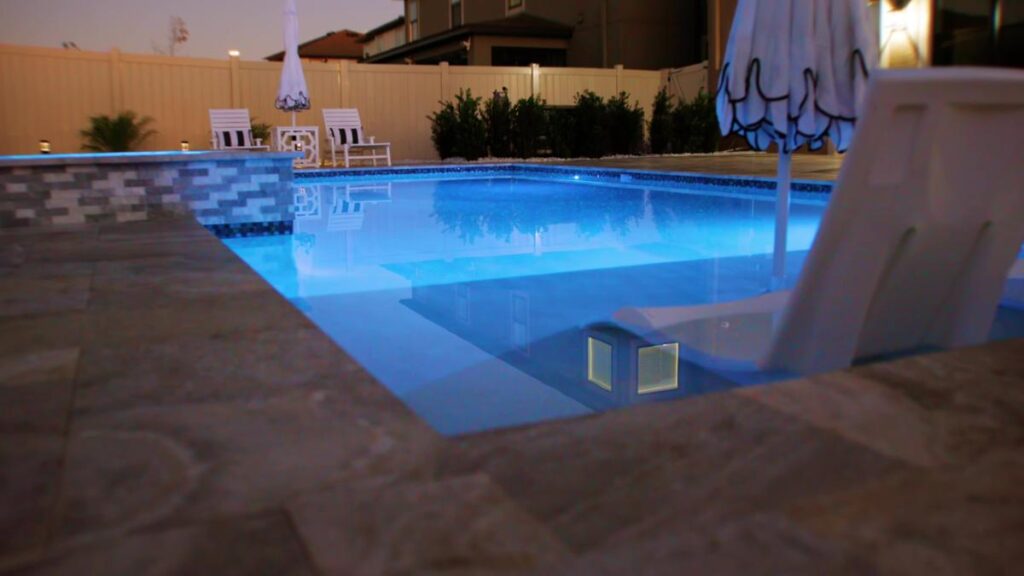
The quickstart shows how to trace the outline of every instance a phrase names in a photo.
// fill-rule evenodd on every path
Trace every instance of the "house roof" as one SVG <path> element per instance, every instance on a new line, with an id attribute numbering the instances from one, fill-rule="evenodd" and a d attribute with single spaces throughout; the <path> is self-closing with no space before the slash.
<path id="1" fill-rule="evenodd" d="M 401 15 L 394 19 L 366 32 L 360 40 L 361 44 L 368 42 L 377 36 L 383 33 L 397 28 L 404 27 L 405 23 L 405 16 Z"/>
<path id="2" fill-rule="evenodd" d="M 299 58 L 318 59 L 360 59 L 363 54 L 363 48 L 358 42 L 363 35 L 354 31 L 345 29 L 337 31 L 330 32 L 320 37 L 310 40 L 299 45 Z M 284 51 L 265 57 L 269 61 L 282 61 L 284 57 Z"/>
<path id="3" fill-rule="evenodd" d="M 573 28 L 564 24 L 525 13 L 497 20 L 471 23 L 417 40 L 367 58 L 366 62 L 376 62 L 406 55 L 443 43 L 477 35 L 488 36 L 505 36 L 535 38 L 556 38 L 567 39 L 573 36 Z"/>

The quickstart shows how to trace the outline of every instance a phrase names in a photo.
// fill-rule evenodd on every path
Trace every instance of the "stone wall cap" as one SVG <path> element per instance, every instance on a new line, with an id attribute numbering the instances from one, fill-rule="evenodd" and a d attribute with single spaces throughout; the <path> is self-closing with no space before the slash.
<path id="1" fill-rule="evenodd" d="M 194 151 L 190 152 L 168 151 L 146 152 L 94 153 L 64 154 L 44 154 L 0 156 L 0 168 L 19 167 L 82 165 L 111 165 L 228 160 L 275 160 L 290 161 L 303 156 L 301 152 L 224 151 Z"/>

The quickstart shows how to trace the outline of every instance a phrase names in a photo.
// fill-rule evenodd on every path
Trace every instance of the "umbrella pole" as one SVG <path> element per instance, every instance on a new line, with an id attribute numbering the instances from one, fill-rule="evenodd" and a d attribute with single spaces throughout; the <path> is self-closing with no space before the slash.
<path id="1" fill-rule="evenodd" d="M 291 114 L 292 126 L 295 127 L 296 125 L 296 115 L 295 111 L 292 111 Z"/>
<path id="2" fill-rule="evenodd" d="M 783 150 L 781 144 L 778 159 L 778 169 L 776 215 L 773 261 L 772 290 L 781 290 L 785 283 L 787 239 L 790 203 L 791 157 L 791 153 Z"/>

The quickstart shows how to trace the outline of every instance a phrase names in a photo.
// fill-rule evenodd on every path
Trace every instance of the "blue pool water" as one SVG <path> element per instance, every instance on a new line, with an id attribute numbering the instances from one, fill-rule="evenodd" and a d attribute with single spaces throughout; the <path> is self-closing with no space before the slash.
<path id="1" fill-rule="evenodd" d="M 764 292 L 771 284 L 775 204 L 769 195 L 746 195 L 741 188 L 713 192 L 533 179 L 496 175 L 448 180 L 392 181 L 310 181 L 296 186 L 296 218 L 291 236 L 228 239 L 224 242 L 418 414 L 443 434 L 456 434 L 581 414 L 720 388 L 726 383 L 684 380 L 675 389 L 640 395 L 628 382 L 609 382 L 609 390 L 592 382 L 588 373 L 585 327 L 606 320 L 621 307 L 699 304 L 749 297 Z M 792 282 L 816 231 L 825 203 L 825 198 L 793 201 L 789 232 L 788 282 Z"/>

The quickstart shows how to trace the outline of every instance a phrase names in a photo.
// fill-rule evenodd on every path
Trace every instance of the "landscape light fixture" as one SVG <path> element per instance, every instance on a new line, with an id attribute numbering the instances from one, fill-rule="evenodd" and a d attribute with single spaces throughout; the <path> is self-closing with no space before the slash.
<path id="1" fill-rule="evenodd" d="M 190 150 L 190 144 L 188 140 L 182 140 L 180 143 L 180 148 L 181 152 L 189 152 Z"/>
<path id="2" fill-rule="evenodd" d="M 237 58 L 240 57 L 240 52 L 241 51 L 232 49 L 228 51 L 229 56 L 233 58 Z"/>
<path id="3" fill-rule="evenodd" d="M 51 154 L 51 143 L 47 140 L 44 139 L 39 141 L 39 150 L 40 154 Z"/>

